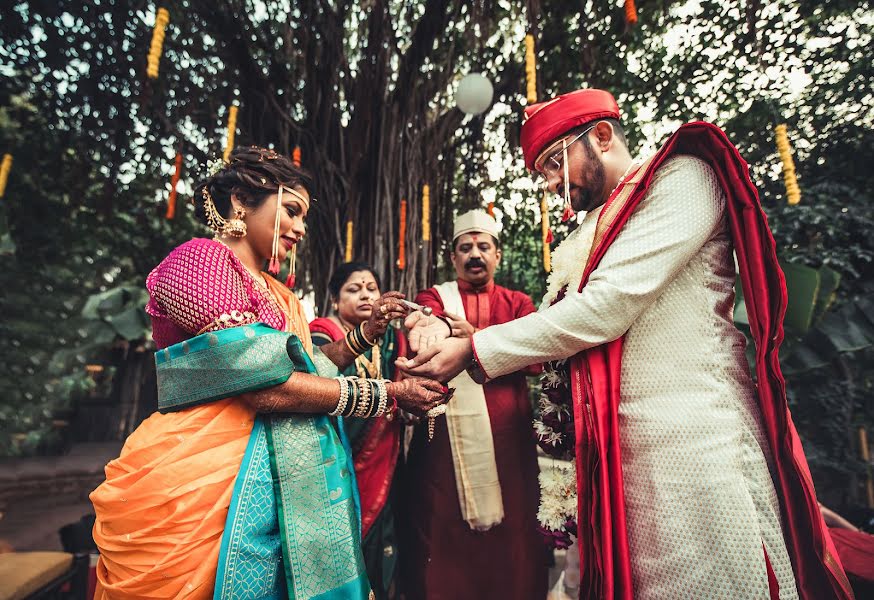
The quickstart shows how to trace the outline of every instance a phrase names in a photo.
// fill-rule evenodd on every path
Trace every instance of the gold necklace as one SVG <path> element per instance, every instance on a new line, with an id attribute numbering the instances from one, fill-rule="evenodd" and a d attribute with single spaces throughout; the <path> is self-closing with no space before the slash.
<path id="1" fill-rule="evenodd" d="M 376 345 L 371 348 L 372 355 L 372 359 L 368 360 L 364 354 L 358 356 L 355 360 L 357 373 L 360 378 L 366 378 L 381 379 L 381 360 L 379 346 Z"/>

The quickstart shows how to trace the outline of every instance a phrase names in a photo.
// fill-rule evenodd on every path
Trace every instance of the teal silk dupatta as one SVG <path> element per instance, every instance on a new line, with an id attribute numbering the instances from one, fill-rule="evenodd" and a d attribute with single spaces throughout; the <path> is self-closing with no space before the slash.
<path id="1" fill-rule="evenodd" d="M 220 550 L 214 599 L 222 599 L 361 600 L 370 594 L 361 551 L 360 519 L 352 456 L 342 430 L 337 434 L 326 415 L 278 414 L 257 415 L 235 485 Z M 204 334 L 156 352 L 160 412 L 170 412 L 284 383 L 295 371 L 333 376 L 337 374 L 333 364 L 318 353 L 318 370 L 295 336 L 258 323 Z"/>

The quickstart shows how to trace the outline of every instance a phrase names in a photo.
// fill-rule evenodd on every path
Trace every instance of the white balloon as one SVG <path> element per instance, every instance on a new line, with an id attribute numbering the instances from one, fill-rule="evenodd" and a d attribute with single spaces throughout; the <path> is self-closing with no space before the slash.
<path id="1" fill-rule="evenodd" d="M 464 77 L 459 84 L 458 88 L 455 95 L 455 100 L 458 108 L 467 114 L 473 115 L 477 115 L 488 109 L 492 102 L 494 89 L 490 81 L 483 75 L 479 73 L 471 73 Z"/>

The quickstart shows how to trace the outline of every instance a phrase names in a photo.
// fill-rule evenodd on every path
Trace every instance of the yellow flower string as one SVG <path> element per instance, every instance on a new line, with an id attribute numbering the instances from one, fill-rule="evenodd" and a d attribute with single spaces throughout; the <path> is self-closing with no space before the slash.
<path id="1" fill-rule="evenodd" d="M 637 11 L 634 0 L 625 0 L 624 8 L 625 12 L 625 17 L 626 21 L 629 25 L 633 25 L 637 23 L 638 19 Z"/>
<path id="2" fill-rule="evenodd" d="M 545 190 L 542 196 L 540 205 L 541 215 L 541 225 L 543 252 L 543 263 L 545 272 L 549 273 L 551 270 L 551 260 L 550 237 L 551 239 L 549 224 L 548 201 L 548 196 Z"/>
<path id="3" fill-rule="evenodd" d="M 348 220 L 346 226 L 346 235 L 345 258 L 345 262 L 352 262 L 353 238 L 353 224 L 352 220 Z"/>
<path id="4" fill-rule="evenodd" d="M 525 36 L 526 58 L 526 80 L 527 84 L 526 95 L 527 103 L 530 105 L 537 102 L 536 81 L 535 44 L 533 34 L 529 33 Z M 544 269 L 547 273 L 551 271 L 551 263 L 550 236 L 547 197 L 545 191 L 541 201 L 542 238 L 543 252 L 543 261 Z M 488 213 L 493 216 L 493 203 L 489 203 Z"/>
<path id="5" fill-rule="evenodd" d="M 797 182 L 795 167 L 788 138 L 787 127 L 785 124 L 778 124 L 775 128 L 777 150 L 781 159 L 788 204 L 795 205 L 800 202 L 800 189 Z"/>
<path id="6" fill-rule="evenodd" d="M 231 105 L 228 114 L 227 137 L 226 145 L 223 157 L 225 163 L 227 163 L 234 145 L 238 108 L 236 105 Z"/>
<path id="7" fill-rule="evenodd" d="M 158 75 L 158 68 L 164 40 L 166 27 L 169 22 L 169 13 L 167 9 L 162 7 L 158 9 L 154 29 L 147 61 L 147 76 L 152 79 L 157 79 Z"/>
<path id="8" fill-rule="evenodd" d="M 429 242 L 431 238 L 430 211 L 430 188 L 428 184 L 424 184 L 422 190 L 422 238 L 424 242 Z"/>
<path id="9" fill-rule="evenodd" d="M 406 199 L 402 199 L 400 204 L 399 219 L 399 245 L 397 265 L 399 270 L 404 270 L 406 266 L 405 253 L 406 222 L 407 210 L 407 203 Z"/>
<path id="10" fill-rule="evenodd" d="M 526 98 L 529 105 L 536 103 L 537 99 L 536 84 L 536 74 L 535 51 L 534 36 L 530 33 L 525 36 L 525 51 L 526 89 Z"/>
<path id="11" fill-rule="evenodd" d="M 3 155 L 2 163 L 0 166 L 0 198 L 4 197 L 7 184 L 13 160 L 12 154 L 7 153 Z"/>

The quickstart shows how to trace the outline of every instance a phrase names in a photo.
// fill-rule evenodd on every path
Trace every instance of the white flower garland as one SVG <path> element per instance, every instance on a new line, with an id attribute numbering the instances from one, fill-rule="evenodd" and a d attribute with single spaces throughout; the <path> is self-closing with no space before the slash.
<path id="1" fill-rule="evenodd" d="M 539 475 L 541 498 L 537 516 L 539 522 L 544 528 L 555 531 L 561 531 L 568 521 L 577 521 L 577 492 L 576 471 L 574 462 L 554 461 L 551 466 L 542 470 Z"/>
<path id="2" fill-rule="evenodd" d="M 582 222 L 552 253 L 552 269 L 547 282 L 547 289 L 540 306 L 541 310 L 551 305 L 563 288 L 576 289 L 582 278 L 594 238 L 598 216 L 603 208 L 599 207 L 586 214 Z"/>

